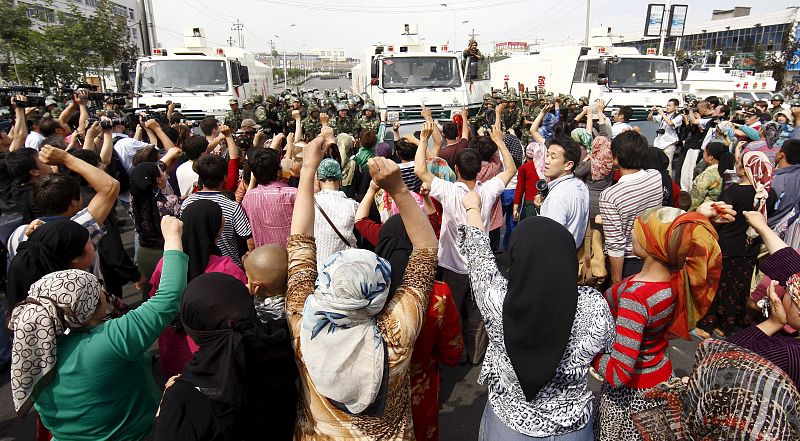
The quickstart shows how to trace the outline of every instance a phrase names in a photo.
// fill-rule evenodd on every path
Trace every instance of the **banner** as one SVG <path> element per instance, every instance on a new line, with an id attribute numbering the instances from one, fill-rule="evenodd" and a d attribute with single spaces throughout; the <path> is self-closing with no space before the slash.
<path id="1" fill-rule="evenodd" d="M 667 30 L 667 37 L 682 37 L 684 34 L 686 18 L 687 17 L 688 5 L 672 5 L 670 12 L 670 19 Z"/>
<path id="2" fill-rule="evenodd" d="M 649 4 L 648 7 L 647 16 L 644 33 L 644 37 L 658 37 L 661 33 L 663 25 L 665 8 L 666 8 L 665 4 Z"/>
<path id="3" fill-rule="evenodd" d="M 786 67 L 787 70 L 800 70 L 800 48 L 794 52 L 789 60 L 787 60 Z M 800 41 L 800 24 L 797 24 L 795 30 L 795 37 L 796 41 Z"/>

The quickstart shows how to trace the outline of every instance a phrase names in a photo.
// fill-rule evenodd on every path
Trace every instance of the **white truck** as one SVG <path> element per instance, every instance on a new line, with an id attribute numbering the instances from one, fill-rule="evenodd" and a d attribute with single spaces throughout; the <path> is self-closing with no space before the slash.
<path id="1" fill-rule="evenodd" d="M 713 95 L 724 101 L 734 97 L 738 99 L 748 98 L 754 101 L 763 100 L 768 101 L 775 91 L 777 84 L 772 71 L 766 71 L 758 73 L 731 68 L 734 64 L 734 57 L 729 58 L 727 65 L 721 64 L 722 52 L 717 50 L 714 64 L 706 63 L 705 57 L 703 62 L 691 67 L 686 66 L 681 73 L 683 91 L 687 94 L 692 94 L 700 98 L 704 98 Z"/>
<path id="2" fill-rule="evenodd" d="M 373 101 L 378 112 L 385 110 L 389 121 L 399 121 L 404 131 L 415 130 L 423 121 L 421 114 L 423 105 L 430 108 L 434 119 L 450 119 L 455 114 L 460 113 L 462 108 L 467 107 L 472 116 L 481 108 L 483 94 L 491 92 L 488 66 L 480 66 L 480 62 L 470 60 L 465 64 L 460 51 L 450 51 L 447 45 L 424 45 L 419 35 L 417 26 L 406 24 L 402 41 L 397 44 L 379 44 L 368 47 L 362 54 L 359 63 L 351 70 L 352 90 L 359 94 L 366 92 Z"/>
<path id="3" fill-rule="evenodd" d="M 240 103 L 256 94 L 265 95 L 273 91 L 273 69 L 255 60 L 253 54 L 237 47 L 207 47 L 203 28 L 184 28 L 184 48 L 155 48 L 151 56 L 142 57 L 137 60 L 134 87 L 134 107 L 161 104 L 170 101 L 181 104 L 180 112 L 188 119 L 199 120 L 209 116 L 219 118 L 223 117 L 230 109 L 229 100 L 236 99 Z"/>
<path id="4" fill-rule="evenodd" d="M 607 103 L 606 112 L 609 116 L 622 105 L 633 108 L 634 120 L 644 119 L 652 106 L 664 107 L 671 98 L 681 99 L 681 91 L 674 58 L 665 56 L 641 55 L 636 48 L 613 46 L 610 37 L 594 37 L 589 47 L 579 45 L 544 48 L 535 53 L 511 57 L 491 64 L 492 87 L 497 89 L 518 88 L 532 90 L 543 89 L 548 92 L 570 94 L 577 99 L 584 96 L 591 100 L 602 99 Z"/>

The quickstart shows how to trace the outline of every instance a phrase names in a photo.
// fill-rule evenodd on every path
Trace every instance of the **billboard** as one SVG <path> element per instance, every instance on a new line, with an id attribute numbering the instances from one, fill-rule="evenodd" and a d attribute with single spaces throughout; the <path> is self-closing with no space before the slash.
<path id="1" fill-rule="evenodd" d="M 680 37 L 684 35 L 685 25 L 688 9 L 688 5 L 672 5 L 670 11 L 670 17 L 667 32 L 667 37 Z"/>
<path id="2" fill-rule="evenodd" d="M 791 59 L 787 60 L 786 67 L 787 70 L 800 70 L 800 47 L 792 54 Z M 795 36 L 794 34 L 795 41 L 800 41 L 800 23 L 797 23 L 795 30 Z"/>
<path id="3" fill-rule="evenodd" d="M 664 15 L 666 6 L 663 4 L 649 4 L 648 8 L 644 34 L 645 37 L 656 37 L 660 36 L 663 27 Z"/>

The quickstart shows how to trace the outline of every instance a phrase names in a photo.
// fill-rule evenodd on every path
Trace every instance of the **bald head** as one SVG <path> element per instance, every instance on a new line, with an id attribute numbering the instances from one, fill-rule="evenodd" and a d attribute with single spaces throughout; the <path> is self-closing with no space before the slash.
<path id="1" fill-rule="evenodd" d="M 245 270 L 251 295 L 268 296 L 285 295 L 288 275 L 288 255 L 286 250 L 279 246 L 273 244 L 261 246 L 248 253 L 244 263 Z"/>

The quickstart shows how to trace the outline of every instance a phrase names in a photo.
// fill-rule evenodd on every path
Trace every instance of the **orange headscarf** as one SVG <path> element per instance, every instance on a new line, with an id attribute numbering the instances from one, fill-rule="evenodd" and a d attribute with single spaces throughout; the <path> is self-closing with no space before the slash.
<path id="1" fill-rule="evenodd" d="M 695 327 L 697 321 L 703 317 L 710 307 L 718 286 L 721 270 L 721 251 L 717 241 L 718 237 L 716 231 L 707 218 L 694 212 L 686 213 L 673 207 L 657 207 L 645 211 L 634 222 L 634 233 L 640 244 L 649 254 L 666 264 L 672 271 L 671 285 L 676 298 L 675 316 L 669 332 L 675 336 L 690 340 L 689 331 Z"/>

